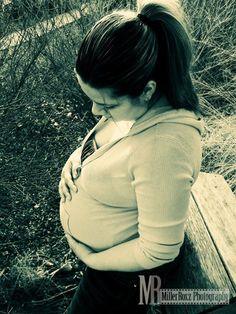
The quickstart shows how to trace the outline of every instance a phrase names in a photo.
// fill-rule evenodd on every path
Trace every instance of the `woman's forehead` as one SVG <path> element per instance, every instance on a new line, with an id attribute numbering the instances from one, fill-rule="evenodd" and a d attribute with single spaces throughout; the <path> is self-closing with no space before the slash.
<path id="1" fill-rule="evenodd" d="M 81 78 L 77 72 L 76 75 L 79 84 L 82 90 L 89 98 L 95 102 L 100 103 L 108 103 L 112 100 L 114 103 L 114 95 L 112 98 L 112 90 L 108 88 L 97 89 L 92 87 L 88 84 L 85 83 Z"/>

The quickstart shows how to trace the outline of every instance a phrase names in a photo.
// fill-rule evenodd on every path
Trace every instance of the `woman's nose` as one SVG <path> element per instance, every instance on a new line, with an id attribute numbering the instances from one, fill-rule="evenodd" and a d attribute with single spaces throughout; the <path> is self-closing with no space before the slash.
<path id="1" fill-rule="evenodd" d="M 106 114 L 106 111 L 103 106 L 96 104 L 98 103 L 93 102 L 92 107 L 92 111 L 93 115 L 98 115 L 98 116 L 102 115 L 101 116 Z"/>

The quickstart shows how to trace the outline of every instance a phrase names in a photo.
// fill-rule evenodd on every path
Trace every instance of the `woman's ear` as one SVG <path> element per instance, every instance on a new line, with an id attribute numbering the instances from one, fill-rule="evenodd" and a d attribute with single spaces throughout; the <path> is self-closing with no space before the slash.
<path id="1" fill-rule="evenodd" d="M 145 101 L 150 101 L 152 97 L 156 90 L 156 82 L 152 80 L 150 80 L 146 85 L 143 90 L 142 95 L 141 93 L 141 98 Z"/>

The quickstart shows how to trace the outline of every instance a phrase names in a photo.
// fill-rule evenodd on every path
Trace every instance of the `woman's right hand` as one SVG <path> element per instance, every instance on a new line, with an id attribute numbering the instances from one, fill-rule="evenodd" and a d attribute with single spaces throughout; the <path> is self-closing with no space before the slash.
<path id="1" fill-rule="evenodd" d="M 61 199 L 62 202 L 69 201 L 72 199 L 71 192 L 72 191 L 76 193 L 77 192 L 77 188 L 75 184 L 74 185 L 74 180 L 78 178 L 80 174 L 80 162 L 71 158 L 69 158 L 63 168 L 61 174 L 61 179 L 59 183 L 59 192 Z"/>

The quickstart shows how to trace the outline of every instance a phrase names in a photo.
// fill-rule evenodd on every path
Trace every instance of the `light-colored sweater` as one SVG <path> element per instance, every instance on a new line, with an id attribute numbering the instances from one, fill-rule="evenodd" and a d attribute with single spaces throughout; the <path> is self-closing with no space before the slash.
<path id="1" fill-rule="evenodd" d="M 184 238 L 185 223 L 187 219 L 191 188 L 198 176 L 200 170 L 202 153 L 201 146 L 201 136 L 204 125 L 202 117 L 184 109 L 173 110 L 170 106 L 166 105 L 162 107 L 153 106 L 148 112 L 135 122 L 128 132 L 120 133 L 109 143 L 96 150 L 92 155 L 85 159 L 81 166 L 81 174 L 75 183 L 78 188 L 78 193 L 72 193 L 72 200 L 60 204 L 60 216 L 64 230 L 75 238 L 98 252 L 135 238 L 139 239 L 133 249 L 133 256 L 144 269 L 150 269 L 172 261 L 177 257 Z M 106 118 L 101 118 L 97 125 L 86 136 L 80 148 L 76 152 L 79 161 L 82 149 L 87 140 L 101 124 L 106 123 Z"/>

